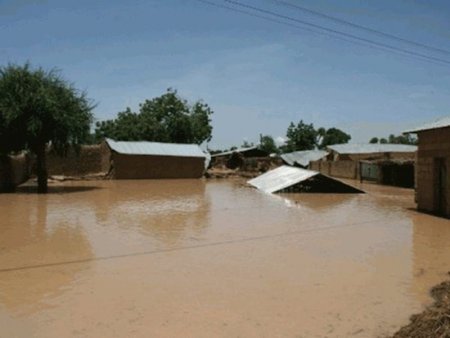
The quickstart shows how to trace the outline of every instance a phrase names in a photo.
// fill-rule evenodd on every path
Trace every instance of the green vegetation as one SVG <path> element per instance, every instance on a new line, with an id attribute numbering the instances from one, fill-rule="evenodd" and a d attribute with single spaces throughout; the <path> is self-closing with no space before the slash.
<path id="1" fill-rule="evenodd" d="M 350 135 L 336 128 L 327 129 L 323 128 L 315 129 L 313 124 L 306 124 L 301 119 L 296 126 L 292 121 L 286 132 L 287 140 L 286 145 L 281 147 L 284 152 L 289 152 L 305 150 L 311 150 L 316 148 L 323 149 L 328 145 L 346 143 L 351 139 Z"/>
<path id="2" fill-rule="evenodd" d="M 388 143 L 393 144 L 417 145 L 417 138 L 414 137 L 409 134 L 405 135 L 400 135 L 396 136 L 392 134 L 390 135 L 389 135 L 388 139 L 384 138 L 378 139 L 377 137 L 373 137 L 370 141 L 370 143 L 375 144 L 377 143 L 384 144 Z"/>
<path id="3" fill-rule="evenodd" d="M 205 141 L 210 141 L 212 136 L 211 115 L 214 113 L 208 105 L 200 101 L 195 102 L 193 105 L 189 105 L 187 101 L 179 97 L 176 90 L 168 89 L 166 93 L 151 100 L 146 100 L 144 103 L 140 104 L 139 113 L 132 112 L 129 107 L 125 111 L 119 112 L 116 119 L 98 122 L 95 130 L 97 141 L 105 137 L 123 141 L 136 141 L 143 140 L 160 142 L 181 143 L 193 143 L 200 144 Z"/>
<path id="4" fill-rule="evenodd" d="M 41 68 L 32 68 L 28 63 L 23 66 L 11 65 L 0 68 L 0 154 L 4 155 L 14 151 L 29 150 L 36 155 L 36 166 L 38 181 L 38 193 L 47 193 L 46 145 L 50 144 L 59 154 L 64 154 L 70 146 L 78 146 L 88 140 L 92 118 L 91 112 L 94 106 L 84 93 L 77 90 L 60 76 L 58 72 L 54 70 L 47 71 Z"/>
<path id="5" fill-rule="evenodd" d="M 268 135 L 260 135 L 260 143 L 259 148 L 264 151 L 265 151 L 270 154 L 274 153 L 278 153 L 279 151 L 278 147 L 276 145 L 274 140 L 272 136 Z"/>

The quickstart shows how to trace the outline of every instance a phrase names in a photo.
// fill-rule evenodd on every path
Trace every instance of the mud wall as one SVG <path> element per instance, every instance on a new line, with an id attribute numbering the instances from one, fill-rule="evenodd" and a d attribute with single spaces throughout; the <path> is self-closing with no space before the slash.
<path id="1" fill-rule="evenodd" d="M 353 179 L 359 179 L 359 163 L 354 161 L 348 160 L 342 161 L 316 161 L 310 162 L 309 168 L 312 170 L 318 171 L 326 175 L 335 177 Z"/>
<path id="2" fill-rule="evenodd" d="M 438 170 L 436 160 L 442 159 L 446 165 L 447 171 L 446 187 L 444 187 L 446 194 L 446 207 L 443 211 L 446 216 L 450 217 L 450 128 L 435 129 L 437 130 L 424 131 L 419 133 L 419 147 L 417 156 L 416 177 L 416 198 L 419 210 L 434 212 L 438 212 Z"/>
<path id="3" fill-rule="evenodd" d="M 110 163 L 110 153 L 109 149 L 105 143 L 103 143 L 96 145 L 83 145 L 78 153 L 73 149 L 69 150 L 66 156 L 60 156 L 50 149 L 47 153 L 47 167 L 49 175 L 80 176 L 84 176 L 89 174 L 106 173 L 109 171 Z"/>
<path id="4" fill-rule="evenodd" d="M 156 156 L 148 155 L 125 155 L 112 152 L 113 177 L 117 179 L 152 179 L 175 178 L 199 178 L 203 176 L 205 169 L 205 158 L 197 157 Z"/>
<path id="5" fill-rule="evenodd" d="M 0 191 L 8 191 L 12 189 L 22 183 L 28 180 L 30 173 L 30 158 L 27 152 L 19 155 L 9 156 L 0 160 Z"/>

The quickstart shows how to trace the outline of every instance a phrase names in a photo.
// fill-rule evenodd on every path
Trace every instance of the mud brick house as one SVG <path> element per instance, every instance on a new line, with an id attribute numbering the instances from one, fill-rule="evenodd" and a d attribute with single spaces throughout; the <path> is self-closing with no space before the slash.
<path id="1" fill-rule="evenodd" d="M 416 155 L 417 147 L 413 145 L 393 144 L 358 144 L 343 144 L 331 145 L 327 147 L 328 155 L 321 160 L 310 162 L 310 169 L 319 171 L 326 175 L 342 178 L 370 180 L 377 183 L 413 187 L 414 179 L 414 163 Z M 403 177 L 409 176 L 405 183 Z"/>
<path id="2" fill-rule="evenodd" d="M 430 212 L 450 217 L 450 120 L 450 116 L 405 132 L 406 133 L 415 133 L 418 137 L 418 149 L 416 171 L 416 200 L 419 210 Z"/>
<path id="3" fill-rule="evenodd" d="M 210 158 L 197 144 L 179 144 L 139 141 L 135 142 L 115 141 L 107 138 L 106 142 L 111 151 L 111 156 L 112 176 L 116 179 L 141 179 L 186 178 L 202 178 Z"/>

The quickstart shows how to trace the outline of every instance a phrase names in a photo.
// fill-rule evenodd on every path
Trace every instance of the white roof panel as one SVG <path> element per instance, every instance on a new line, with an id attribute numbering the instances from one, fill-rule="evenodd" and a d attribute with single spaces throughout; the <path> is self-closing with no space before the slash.
<path id="1" fill-rule="evenodd" d="M 283 154 L 282 153 L 281 157 L 284 161 L 290 165 L 295 165 L 296 163 L 300 165 L 305 167 L 308 166 L 310 161 L 315 161 L 319 160 L 328 155 L 328 151 L 318 150 L 309 150 L 305 151 L 299 151 Z"/>
<path id="2" fill-rule="evenodd" d="M 450 127 L 450 116 L 442 118 L 441 118 L 432 122 L 425 124 L 421 126 L 404 132 L 405 133 L 416 133 L 422 131 L 436 129 L 441 128 Z"/>
<path id="3" fill-rule="evenodd" d="M 369 143 L 365 144 L 340 144 L 327 146 L 327 148 L 341 154 L 361 154 L 378 153 L 401 152 L 413 152 L 417 151 L 417 146 L 413 145 L 395 144 L 372 144 Z"/>
<path id="4" fill-rule="evenodd" d="M 207 156 L 197 144 L 184 144 L 166 143 L 142 141 L 115 141 L 111 139 L 105 139 L 110 148 L 120 154 L 135 155 L 148 155 L 167 156 L 190 157 L 199 157 L 206 158 Z"/>
<path id="5" fill-rule="evenodd" d="M 267 193 L 273 193 L 296 184 L 306 180 L 319 174 L 318 172 L 289 166 L 282 166 L 267 172 L 253 179 L 248 181 L 247 183 Z"/>

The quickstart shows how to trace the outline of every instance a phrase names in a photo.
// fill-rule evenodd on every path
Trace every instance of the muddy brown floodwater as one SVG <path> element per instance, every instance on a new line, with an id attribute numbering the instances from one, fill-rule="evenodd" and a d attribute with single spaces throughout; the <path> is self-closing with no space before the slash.
<path id="1" fill-rule="evenodd" d="M 407 323 L 410 315 L 419 312 L 432 301 L 428 294 L 430 288 L 446 278 L 450 254 L 450 221 L 419 213 L 413 210 L 413 193 L 409 190 L 363 185 L 369 194 L 301 194 L 267 195 L 230 181 L 208 182 L 201 180 L 167 180 L 163 181 L 112 181 L 67 183 L 60 187 L 53 187 L 49 195 L 36 195 L 23 190 L 17 194 L 0 194 L 0 337 L 216 337 L 375 337 L 391 334 Z"/>

